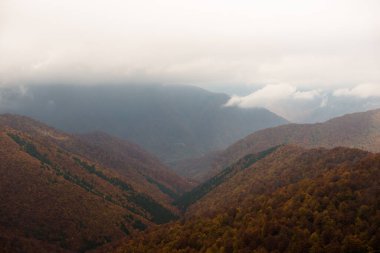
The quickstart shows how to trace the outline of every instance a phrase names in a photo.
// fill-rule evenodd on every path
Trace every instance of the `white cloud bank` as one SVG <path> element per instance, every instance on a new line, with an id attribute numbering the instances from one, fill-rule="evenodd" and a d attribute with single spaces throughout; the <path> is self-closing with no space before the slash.
<path id="1" fill-rule="evenodd" d="M 380 84 L 361 84 L 349 89 L 339 89 L 335 91 L 334 91 L 333 95 L 337 97 L 352 97 L 365 98 L 376 97 L 380 97 Z"/>
<path id="2" fill-rule="evenodd" d="M 291 85 L 287 84 L 278 84 L 274 85 L 268 85 L 254 92 L 247 96 L 240 97 L 238 96 L 234 96 L 227 102 L 226 106 L 238 106 L 243 108 L 258 107 L 269 107 L 275 103 L 282 102 L 290 100 L 296 100 L 303 101 L 312 100 L 320 94 L 317 90 L 305 91 L 300 91 L 295 87 Z"/>
<path id="3" fill-rule="evenodd" d="M 63 82 L 68 81 L 82 83 L 100 81 L 143 81 L 163 83 L 178 83 L 193 84 L 205 87 L 217 84 L 251 84 L 290 83 L 319 88 L 323 86 L 362 83 L 380 83 L 380 1 L 376 0 L 270 0 L 262 1 L 192 0 L 63 0 L 0 0 L 0 85 L 12 85 L 16 83 L 41 82 Z"/>
<path id="4" fill-rule="evenodd" d="M 256 1 L 238 0 L 234 1 L 220 0 L 65 0 L 0 0 L 0 87 L 27 86 L 31 83 L 69 83 L 81 84 L 121 82 L 137 83 L 141 82 L 196 85 L 213 90 L 219 86 L 230 87 L 247 86 L 249 91 L 260 88 L 248 96 L 234 96 L 226 105 L 244 107 L 264 107 L 292 121 L 299 122 L 308 117 L 321 108 L 331 111 L 335 100 L 356 100 L 358 109 L 364 98 L 369 100 L 380 97 L 380 36 L 380 0 L 276 0 Z M 12 100 L 13 93 L 9 92 L 0 99 Z M 347 102 L 345 107 L 353 107 Z"/>
<path id="5" fill-rule="evenodd" d="M 303 91 L 298 89 L 294 86 L 289 84 L 270 84 L 246 96 L 232 96 L 225 106 L 235 106 L 243 108 L 262 107 L 266 108 L 279 115 L 282 116 L 291 121 L 296 122 L 308 115 L 316 108 L 326 106 L 328 102 L 326 97 L 322 94 L 320 90 L 311 90 Z"/>
<path id="6" fill-rule="evenodd" d="M 380 85 L 376 84 L 361 84 L 351 88 L 337 89 L 311 89 L 307 90 L 298 88 L 294 85 L 288 84 L 273 84 L 265 86 L 246 96 L 232 96 L 225 106 L 230 107 L 237 106 L 235 107 L 246 108 L 261 107 L 266 108 L 279 115 L 293 122 L 315 122 L 333 117 L 356 111 L 364 111 L 379 108 L 380 104 Z"/>

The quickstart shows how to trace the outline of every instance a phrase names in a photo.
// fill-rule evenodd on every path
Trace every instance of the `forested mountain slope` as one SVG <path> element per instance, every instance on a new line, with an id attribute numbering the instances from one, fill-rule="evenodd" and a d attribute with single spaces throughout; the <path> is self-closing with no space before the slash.
<path id="1" fill-rule="evenodd" d="M 374 252 L 380 248 L 380 155 L 354 149 L 343 148 L 307 150 L 291 146 L 281 147 L 248 168 L 242 170 L 218 186 L 190 207 L 185 218 L 181 221 L 154 228 L 131 240 L 125 241 L 113 249 L 107 249 L 116 252 L 216 252 L 330 252 Z"/>
<path id="2" fill-rule="evenodd" d="M 292 144 L 304 147 L 311 148 L 321 147 L 330 148 L 342 146 L 344 147 L 357 148 L 374 152 L 380 152 L 380 109 L 376 110 L 345 115 L 328 121 L 323 123 L 311 124 L 290 124 L 262 130 L 253 133 L 237 142 L 218 154 L 204 157 L 205 161 L 199 164 L 205 166 L 196 166 L 194 174 L 199 181 L 214 175 L 226 167 L 248 154 L 260 152 L 274 146 L 285 144 Z"/>
<path id="3" fill-rule="evenodd" d="M 63 133 L 31 119 L 14 115 L 0 115 L 0 122 L 0 197 L 0 249 L 5 250 L 10 249 L 14 252 L 80 251 L 84 251 L 121 238 L 155 224 L 165 223 L 178 217 L 178 211 L 170 204 L 176 197 L 190 187 L 188 183 L 171 172 L 155 158 L 143 151 L 137 146 L 100 133 L 80 137 Z"/>

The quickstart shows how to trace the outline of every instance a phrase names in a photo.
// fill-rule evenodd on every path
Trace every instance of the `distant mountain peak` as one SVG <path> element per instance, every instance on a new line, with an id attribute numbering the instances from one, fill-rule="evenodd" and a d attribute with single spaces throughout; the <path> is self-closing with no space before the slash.
<path id="1" fill-rule="evenodd" d="M 7 108 L 7 111 L 30 116 L 62 130 L 72 133 L 86 133 L 96 131 L 101 131 L 136 143 L 156 156 L 164 163 L 171 166 L 184 159 L 200 156 L 212 151 L 223 149 L 239 139 L 256 130 L 288 123 L 286 120 L 263 108 L 242 109 L 222 106 L 230 99 L 228 95 L 220 93 L 213 93 L 198 87 L 179 85 L 130 85 L 110 86 L 102 85 L 88 87 L 71 85 L 73 86 L 31 86 L 28 91 L 34 96 L 16 97 L 13 102 L 18 106 Z"/>

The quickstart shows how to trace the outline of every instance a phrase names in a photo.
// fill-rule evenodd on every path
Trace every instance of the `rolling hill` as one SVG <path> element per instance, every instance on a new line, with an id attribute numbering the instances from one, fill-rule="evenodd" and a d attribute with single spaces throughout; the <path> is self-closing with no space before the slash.
<path id="1" fill-rule="evenodd" d="M 308 148 L 312 148 L 321 147 L 330 148 L 342 146 L 344 147 L 357 148 L 373 152 L 380 152 L 380 109 L 366 112 L 355 113 L 332 119 L 323 123 L 311 124 L 289 124 L 257 131 L 240 140 L 221 152 L 202 157 L 195 167 L 191 167 L 191 160 L 182 168 L 191 171 L 190 177 L 195 177 L 199 182 L 216 174 L 226 167 L 248 154 L 260 152 L 277 145 L 292 144 Z M 186 171 L 180 174 L 186 175 Z"/>
<path id="2" fill-rule="evenodd" d="M 82 252 L 119 239 L 155 224 L 162 224 L 177 218 L 180 212 L 170 203 L 191 186 L 186 181 L 174 174 L 156 159 L 137 146 L 102 133 L 96 133 L 79 136 L 63 133 L 26 117 L 6 114 L 0 116 L 0 193 L 0 251 L 23 252 L 61 252 L 69 251 Z"/>
<path id="3" fill-rule="evenodd" d="M 294 146 L 281 146 L 264 155 L 251 154 L 258 159 L 250 164 L 246 164 L 247 158 L 236 163 L 233 169 L 227 168 L 227 177 L 203 196 L 195 195 L 196 200 L 188 209 L 183 220 L 151 229 L 130 240 L 126 240 L 106 251 L 115 253 L 133 252 L 137 253 L 144 252 L 259 252 L 332 252 L 374 252 L 380 248 L 380 190 L 380 155 L 356 149 L 342 148 L 327 149 L 321 148 L 308 150 Z M 217 182 L 220 175 L 214 178 Z"/>

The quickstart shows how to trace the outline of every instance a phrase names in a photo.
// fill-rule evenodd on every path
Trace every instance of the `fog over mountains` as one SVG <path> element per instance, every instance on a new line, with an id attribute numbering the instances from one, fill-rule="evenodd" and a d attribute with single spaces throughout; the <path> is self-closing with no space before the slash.
<path id="1" fill-rule="evenodd" d="M 320 122 L 349 113 L 368 110 L 380 107 L 380 101 L 376 85 L 363 85 L 352 88 L 330 90 L 312 89 L 299 89 L 289 84 L 275 85 L 267 85 L 250 93 L 245 91 L 246 95 L 236 96 L 213 92 L 193 86 L 148 84 L 110 85 L 48 85 L 9 86 L 0 89 L 0 113 L 14 113 L 30 116 L 67 132 L 82 133 L 96 131 L 103 131 L 137 143 L 158 157 L 167 164 L 176 166 L 179 161 L 204 155 L 210 152 L 224 149 L 229 145 L 255 131 L 291 122 L 311 123 Z"/>
<path id="2" fill-rule="evenodd" d="M 96 131 L 104 131 L 139 144 L 168 164 L 184 159 L 202 155 L 208 152 L 223 149 L 239 139 L 257 130 L 287 123 L 286 120 L 263 108 L 250 108 L 228 107 L 224 106 L 229 99 L 228 95 L 220 93 L 213 93 L 196 87 L 184 86 L 142 85 L 112 86 L 32 86 L 22 95 L 8 91 L 8 99 L 4 100 L 6 105 L 1 108 L 2 112 L 8 112 L 26 115 L 42 121 L 57 128 L 70 132 L 81 133 Z"/>
<path id="3" fill-rule="evenodd" d="M 280 84 L 268 84 L 255 89 L 249 92 L 245 92 L 245 95 L 233 95 L 227 104 L 229 106 L 235 106 L 243 108 L 264 107 L 294 123 L 313 123 L 320 122 L 349 113 L 350 113 L 380 108 L 380 90 L 378 85 L 373 83 L 366 83 L 355 85 L 346 85 L 335 87 L 300 87 L 286 83 Z"/>
<path id="4" fill-rule="evenodd" d="M 0 0 L 0 253 L 311 253 L 357 253 L 380 252 L 380 0 L 268 0 L 264 1 L 172 0 L 64 0 Z"/>
<path id="5" fill-rule="evenodd" d="M 231 145 L 227 149 L 194 159 L 183 161 L 177 165 L 175 169 L 178 174 L 198 181 L 202 181 L 214 175 L 246 155 L 262 152 L 268 149 L 282 145 L 287 144 L 295 145 L 307 148 L 326 147 L 324 148 L 345 147 L 356 148 L 373 152 L 380 152 L 380 109 L 359 113 L 347 114 L 322 123 L 306 124 L 289 124 L 257 131 Z"/>
<path id="6" fill-rule="evenodd" d="M 93 252 L 154 252 L 227 252 L 234 252 L 249 252 L 260 247 L 267 251 L 276 249 L 280 252 L 308 252 L 315 247 L 324 252 L 366 252 L 379 248 L 379 182 L 380 155 L 366 151 L 378 152 L 379 148 L 380 109 L 362 113 L 356 113 L 333 119 L 323 124 L 288 124 L 258 131 L 235 143 L 216 157 L 219 167 L 212 176 L 196 185 L 176 175 L 158 160 L 136 145 L 100 132 L 80 135 L 67 134 L 27 117 L 7 114 L 0 116 L 0 154 L 1 188 L 0 252 Z"/>

